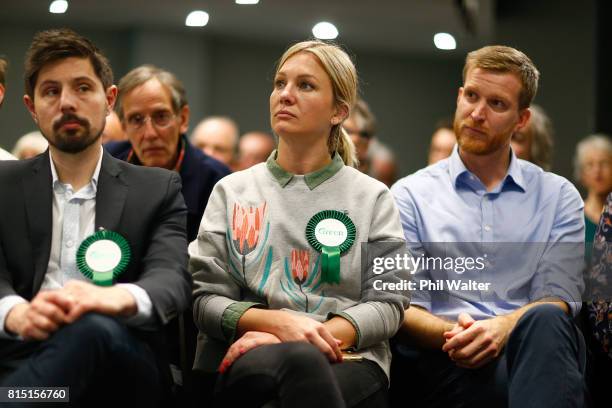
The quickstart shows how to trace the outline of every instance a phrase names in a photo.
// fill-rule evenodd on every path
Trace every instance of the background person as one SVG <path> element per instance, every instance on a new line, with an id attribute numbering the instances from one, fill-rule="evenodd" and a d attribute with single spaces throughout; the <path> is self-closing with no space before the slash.
<path id="1" fill-rule="evenodd" d="M 456 143 L 456 139 L 451 120 L 442 120 L 437 123 L 436 128 L 431 138 L 430 147 L 428 157 L 428 165 L 434 164 L 441 160 L 449 157 Z"/>
<path id="2" fill-rule="evenodd" d="M 238 143 L 239 131 L 237 124 L 230 117 L 214 116 L 203 119 L 196 127 L 192 133 L 190 140 L 193 145 L 200 149 L 206 154 L 220 161 L 230 168 L 235 167 L 236 156 Z"/>
<path id="3" fill-rule="evenodd" d="M 516 132 L 512 135 L 511 144 L 513 151 L 518 158 L 529 161 L 539 166 L 546 171 L 550 171 L 552 167 L 552 156 L 554 143 L 552 122 L 543 109 L 537 105 L 530 105 L 531 114 L 526 126 Z"/>
<path id="4" fill-rule="evenodd" d="M 594 234 L 600 219 L 607 195 L 612 191 L 612 142 L 609 135 L 599 134 L 589 136 L 578 143 L 576 147 L 576 151 L 574 159 L 574 168 L 575 172 L 574 176 L 580 185 L 586 189 L 586 197 L 584 201 L 584 209 L 586 242 L 588 247 L 592 246 Z"/>
<path id="5" fill-rule="evenodd" d="M 249 132 L 241 136 L 238 148 L 238 159 L 237 170 L 243 170 L 249 168 L 256 164 L 265 162 L 275 148 L 276 144 L 274 139 L 270 134 L 263 132 L 255 131 L 253 132 Z"/>
<path id="6" fill-rule="evenodd" d="M 34 157 L 46 151 L 48 147 L 48 143 L 40 131 L 32 131 L 20 137 L 13 148 L 12 154 L 18 159 L 23 160 Z"/>
<path id="7" fill-rule="evenodd" d="M 229 169 L 217 160 L 206 155 L 190 144 L 186 137 L 189 123 L 189 107 L 182 83 L 170 72 L 151 65 L 143 65 L 132 70 L 119 81 L 118 114 L 129 141 L 114 143 L 110 143 L 104 146 L 113 156 L 131 163 L 151 167 L 159 167 L 176 171 L 180 174 L 182 183 L 182 193 L 188 209 L 187 224 L 187 237 L 189 242 L 195 239 L 201 218 L 213 188 L 217 181 L 229 173 Z"/>

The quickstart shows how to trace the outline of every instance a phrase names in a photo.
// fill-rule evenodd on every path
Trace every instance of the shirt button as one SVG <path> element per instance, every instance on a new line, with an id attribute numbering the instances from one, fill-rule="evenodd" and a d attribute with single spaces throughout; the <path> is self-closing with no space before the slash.
<path id="1" fill-rule="evenodd" d="M 71 248 L 74 244 L 75 243 L 71 240 L 68 240 L 66 243 L 66 247 Z"/>
<path id="2" fill-rule="evenodd" d="M 490 230 L 491 232 L 491 226 L 489 225 L 485 225 L 484 227 L 485 231 L 489 232 Z"/>

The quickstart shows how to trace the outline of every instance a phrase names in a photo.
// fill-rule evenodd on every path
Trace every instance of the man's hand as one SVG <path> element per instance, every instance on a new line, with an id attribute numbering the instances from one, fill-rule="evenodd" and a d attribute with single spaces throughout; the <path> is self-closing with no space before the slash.
<path id="1" fill-rule="evenodd" d="M 74 304 L 74 300 L 69 294 L 58 291 L 41 291 L 33 298 L 31 302 L 15 305 L 6 316 L 5 327 L 8 332 L 16 334 L 27 340 L 36 340 L 40 341 L 45 340 L 54 332 L 58 330 L 61 326 L 71 321 L 68 315 Z"/>
<path id="2" fill-rule="evenodd" d="M 130 292 L 126 289 L 119 286 L 105 287 L 100 287 L 87 282 L 74 280 L 68 282 L 59 292 L 70 296 L 74 299 L 74 303 L 70 309 L 68 315 L 68 322 L 73 322 L 83 315 L 89 312 L 95 312 L 107 315 L 127 317 L 134 315 L 137 311 L 136 301 Z"/>
<path id="3" fill-rule="evenodd" d="M 247 332 L 231 345 L 223 359 L 221 364 L 218 369 L 221 374 L 228 368 L 241 356 L 250 350 L 262 345 L 281 343 L 281 340 L 276 336 L 270 333 L 253 331 Z"/>
<path id="4" fill-rule="evenodd" d="M 501 352 L 506 343 L 513 326 L 511 320 L 504 316 L 500 316 L 485 320 L 475 321 L 466 313 L 460 313 L 458 320 L 458 325 L 450 331 L 445 333 L 446 342 L 442 348 L 458 366 L 466 368 L 478 368 L 483 366 L 497 357 Z"/>

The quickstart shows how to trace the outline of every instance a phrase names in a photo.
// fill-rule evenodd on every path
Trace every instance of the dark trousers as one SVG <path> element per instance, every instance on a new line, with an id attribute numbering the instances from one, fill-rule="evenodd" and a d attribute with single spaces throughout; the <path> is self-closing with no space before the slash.
<path id="1" fill-rule="evenodd" d="M 30 355 L 18 364 L 16 369 L 3 379 L 1 386 L 8 387 L 40 386 L 51 387 L 69 387 L 70 405 L 77 406 L 95 406 L 116 403 L 124 404 L 131 402 L 141 406 L 156 406 L 161 396 L 161 377 L 154 353 L 146 343 L 135 336 L 125 325 L 110 317 L 94 313 L 85 315 L 77 321 L 60 329 L 47 340 L 40 343 Z M 16 404 L 21 407 L 26 405 Z"/>
<path id="2" fill-rule="evenodd" d="M 388 381 L 384 372 L 376 363 L 366 360 L 330 364 L 325 356 L 315 347 L 308 343 L 293 342 L 261 346 L 251 350 L 234 362 L 228 371 L 218 378 L 215 396 L 216 405 L 222 407 L 236 406 L 247 407 L 267 406 L 320 408 L 349 407 L 387 407 L 387 393 Z"/>
<path id="3" fill-rule="evenodd" d="M 586 388 L 584 378 L 586 367 L 586 349 L 583 336 L 572 320 L 559 307 L 552 305 L 541 305 L 528 310 L 515 326 L 501 355 L 494 361 L 479 369 L 466 369 L 458 367 L 441 351 L 425 350 L 414 347 L 400 345 L 396 346 L 395 361 L 392 373 L 392 398 L 394 406 L 414 405 L 410 402 L 418 401 L 417 406 L 430 407 L 536 407 L 581 407 L 585 405 Z M 403 382 L 408 376 L 412 379 Z"/>

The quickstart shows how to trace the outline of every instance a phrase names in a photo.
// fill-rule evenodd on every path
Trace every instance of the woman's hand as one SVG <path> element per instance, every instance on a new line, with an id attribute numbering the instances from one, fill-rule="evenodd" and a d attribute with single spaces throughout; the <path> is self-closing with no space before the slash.
<path id="1" fill-rule="evenodd" d="M 221 364 L 218 369 L 219 373 L 224 373 L 238 358 L 250 350 L 263 345 L 270 344 L 276 344 L 281 342 L 281 340 L 271 333 L 252 331 L 247 332 L 231 345 L 223 359 Z"/>
<path id="2" fill-rule="evenodd" d="M 335 338 L 324 324 L 305 316 L 297 315 L 287 312 L 279 311 L 278 318 L 275 319 L 274 325 L 276 329 L 272 332 L 283 342 L 289 342 L 294 341 L 311 343 L 321 351 L 328 359 L 332 363 L 342 361 L 342 355 L 340 347 L 342 341 Z"/>
<path id="3" fill-rule="evenodd" d="M 340 348 L 342 341 L 334 337 L 325 325 L 309 317 L 296 314 L 280 310 L 272 310 L 253 308 L 249 308 L 241 317 L 238 323 L 238 333 L 245 333 L 252 331 L 271 333 L 283 342 L 306 342 L 310 343 L 316 347 L 327 357 L 330 362 L 342 362 L 342 354 Z"/>

